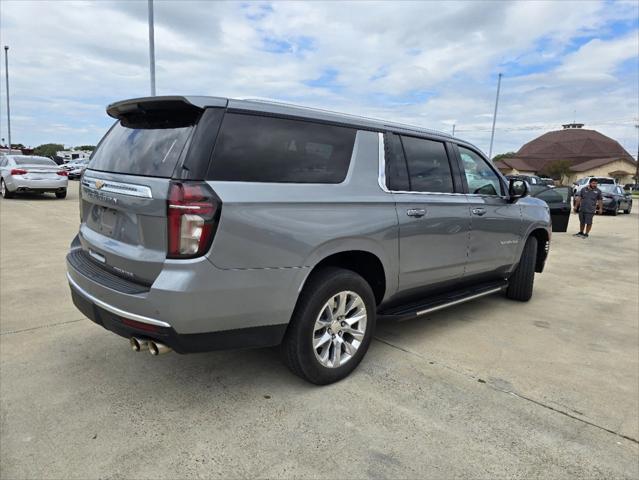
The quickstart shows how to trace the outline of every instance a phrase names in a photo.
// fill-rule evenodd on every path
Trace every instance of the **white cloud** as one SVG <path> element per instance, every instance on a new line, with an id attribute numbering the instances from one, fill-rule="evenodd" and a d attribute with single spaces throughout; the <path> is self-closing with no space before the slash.
<path id="1" fill-rule="evenodd" d="M 628 149 L 637 150 L 632 121 L 637 115 L 637 70 L 627 60 L 638 54 L 637 33 L 638 8 L 635 2 L 329 2 L 297 2 L 253 3 L 164 1 L 155 3 L 158 94 L 203 94 L 238 97 L 271 97 L 326 108 L 414 123 L 449 130 L 454 122 L 460 135 L 487 150 L 494 98 L 496 71 L 505 69 L 495 152 L 515 149 L 544 130 L 516 130 L 524 126 L 557 127 L 577 115 L 578 119 L 625 142 Z M 65 143 L 95 143 L 110 122 L 103 109 L 110 101 L 149 94 L 146 2 L 33 2 L 4 0 L 0 6 L 1 41 L 10 45 L 11 79 L 14 141 L 35 144 L 53 140 Z"/>

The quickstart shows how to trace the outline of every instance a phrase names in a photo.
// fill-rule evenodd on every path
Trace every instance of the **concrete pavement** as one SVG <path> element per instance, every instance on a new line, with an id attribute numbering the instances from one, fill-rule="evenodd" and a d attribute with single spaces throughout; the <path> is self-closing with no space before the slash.
<path id="1" fill-rule="evenodd" d="M 32 197 L 0 201 L 0 478 L 238 478 L 405 478 L 584 477 L 639 478 L 639 340 L 638 317 L 639 207 L 630 215 L 596 218 L 592 238 L 583 241 L 568 234 L 555 234 L 546 273 L 536 276 L 535 296 L 528 304 L 515 303 L 496 295 L 409 322 L 379 324 L 377 338 L 360 367 L 345 381 L 318 389 L 293 376 L 280 362 L 275 349 L 155 357 L 130 351 L 127 341 L 92 324 L 73 307 L 66 282 L 64 256 L 78 225 L 77 182 L 73 182 L 67 200 Z"/>

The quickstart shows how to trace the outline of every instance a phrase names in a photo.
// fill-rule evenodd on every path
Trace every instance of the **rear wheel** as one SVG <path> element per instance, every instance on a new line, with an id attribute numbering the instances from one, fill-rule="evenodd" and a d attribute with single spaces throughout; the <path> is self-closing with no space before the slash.
<path id="1" fill-rule="evenodd" d="M 523 301 L 528 301 L 532 296 L 536 261 L 538 244 L 536 237 L 529 237 L 526 241 L 519 264 L 509 279 L 509 284 L 506 293 L 507 297 L 514 300 Z"/>
<path id="2" fill-rule="evenodd" d="M 13 193 L 9 191 L 5 184 L 4 179 L 0 179 L 0 194 L 1 194 L 3 198 L 8 199 L 13 197 L 14 195 Z"/>
<path id="3" fill-rule="evenodd" d="M 361 276 L 349 270 L 331 267 L 322 270 L 312 275 L 300 296 L 281 348 L 284 361 L 295 374 L 315 384 L 321 385 L 335 382 L 348 376 L 358 365 L 368 349 L 374 333 L 376 321 L 376 304 L 371 287 Z"/>
<path id="4" fill-rule="evenodd" d="M 59 192 L 55 192 L 55 196 L 59 199 L 63 199 L 66 198 L 67 194 L 67 189 L 62 190 L 64 191 Z"/>

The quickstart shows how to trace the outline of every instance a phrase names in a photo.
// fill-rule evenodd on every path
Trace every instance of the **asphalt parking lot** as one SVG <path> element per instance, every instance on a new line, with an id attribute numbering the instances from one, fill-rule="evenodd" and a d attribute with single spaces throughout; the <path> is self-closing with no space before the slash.
<path id="1" fill-rule="evenodd" d="M 65 275 L 65 253 L 78 227 L 77 182 L 72 182 L 66 201 L 49 196 L 0 200 L 0 399 L 0 478 L 239 478 L 413 478 L 576 477 L 639 478 L 639 313 L 638 309 L 639 207 L 630 215 L 596 218 L 591 238 L 583 241 L 568 234 L 555 234 L 546 273 L 537 276 L 534 299 L 526 304 L 515 303 L 497 295 L 409 322 L 381 324 L 373 345 L 358 370 L 349 379 L 327 387 L 314 387 L 293 376 L 279 361 L 276 349 L 155 356 L 131 351 L 126 340 L 104 330 L 84 318 L 72 305 Z"/>

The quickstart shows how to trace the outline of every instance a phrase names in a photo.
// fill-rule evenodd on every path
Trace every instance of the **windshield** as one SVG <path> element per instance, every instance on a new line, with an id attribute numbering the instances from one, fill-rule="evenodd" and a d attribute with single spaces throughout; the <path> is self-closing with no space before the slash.
<path id="1" fill-rule="evenodd" d="M 181 153 L 193 128 L 192 126 L 188 126 L 176 128 L 127 128 L 118 121 L 102 141 L 89 164 L 88 168 L 100 171 L 159 177 L 170 177 L 176 166 Z"/>
<path id="2" fill-rule="evenodd" d="M 30 157 L 26 156 L 24 157 L 13 158 L 15 164 L 21 166 L 25 165 L 44 166 L 57 166 L 57 164 L 52 160 L 42 157 Z"/>
<path id="3" fill-rule="evenodd" d="M 613 184 L 601 184 L 603 185 L 598 185 L 598 187 L 602 192 L 613 193 L 617 193 L 617 186 Z"/>

